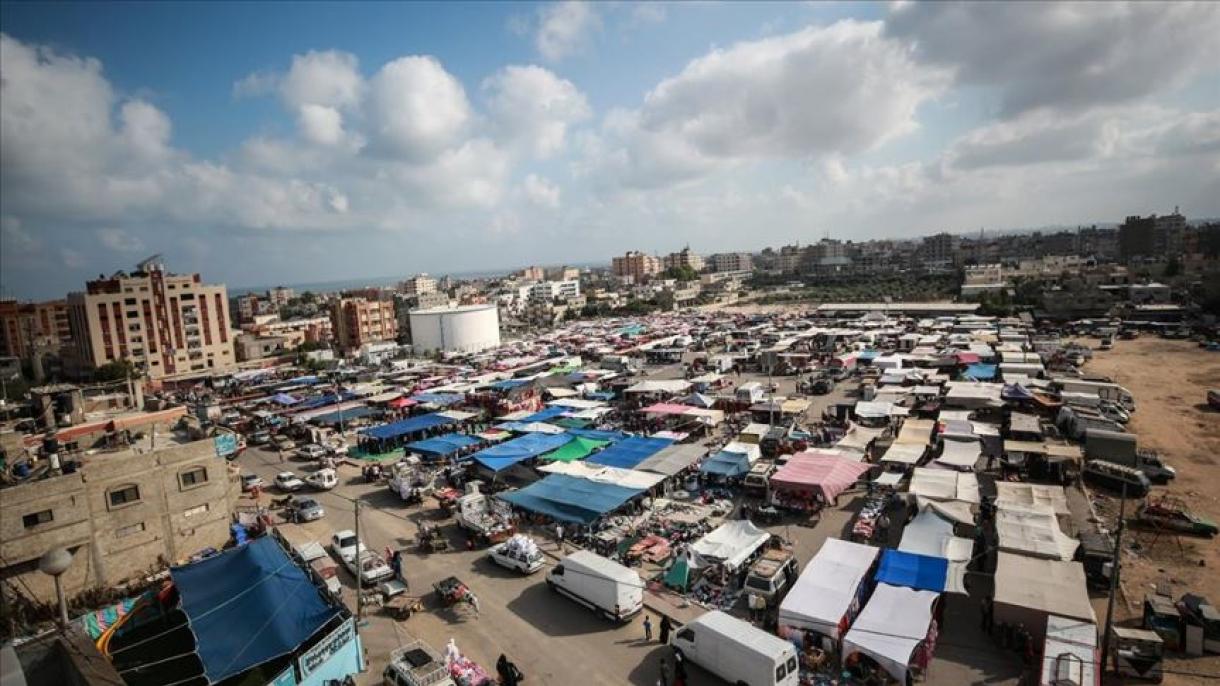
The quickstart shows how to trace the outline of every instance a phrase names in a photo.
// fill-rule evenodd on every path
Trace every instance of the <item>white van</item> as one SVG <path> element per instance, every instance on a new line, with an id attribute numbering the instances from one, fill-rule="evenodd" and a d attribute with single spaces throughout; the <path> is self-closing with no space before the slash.
<path id="1" fill-rule="evenodd" d="M 788 642 L 720 611 L 712 611 L 681 627 L 669 640 L 675 655 L 700 666 L 736 686 L 797 686 L 799 679 L 799 671 L 795 647 Z"/>
<path id="2" fill-rule="evenodd" d="M 639 613 L 643 607 L 643 581 L 637 572 L 596 554 L 581 550 L 569 555 L 553 568 L 547 577 L 547 584 L 553 589 L 611 620 L 623 622 Z"/>

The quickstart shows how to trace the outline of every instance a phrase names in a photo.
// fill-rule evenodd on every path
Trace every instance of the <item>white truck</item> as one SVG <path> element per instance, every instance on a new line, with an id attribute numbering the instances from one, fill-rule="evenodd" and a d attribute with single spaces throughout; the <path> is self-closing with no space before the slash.
<path id="1" fill-rule="evenodd" d="M 546 580 L 549 587 L 613 621 L 625 622 L 643 609 L 643 592 L 644 584 L 638 572 L 591 552 L 582 550 L 568 555 L 549 572 Z"/>
<path id="2" fill-rule="evenodd" d="M 515 533 L 511 508 L 507 502 L 479 492 L 479 482 L 473 481 L 467 484 L 467 493 L 457 499 L 456 519 L 459 526 L 472 534 L 479 542 L 489 543 L 503 541 Z"/>
<path id="3" fill-rule="evenodd" d="M 383 682 L 389 686 L 457 686 L 450 674 L 444 658 L 432 647 L 420 640 L 416 639 L 397 649 L 391 653 L 389 662 L 383 672 Z"/>
<path id="4" fill-rule="evenodd" d="M 1121 406 L 1128 412 L 1134 412 L 1136 408 L 1134 396 L 1130 391 L 1116 383 L 1062 378 L 1055 379 L 1060 391 L 1065 391 L 1071 393 L 1085 393 L 1098 396 L 1101 400 L 1111 402 Z"/>
<path id="5" fill-rule="evenodd" d="M 795 648 L 788 642 L 720 611 L 711 611 L 681 627 L 670 639 L 670 644 L 676 656 L 700 666 L 731 684 L 748 684 L 752 686 L 796 686 L 799 681 L 799 668 Z"/>

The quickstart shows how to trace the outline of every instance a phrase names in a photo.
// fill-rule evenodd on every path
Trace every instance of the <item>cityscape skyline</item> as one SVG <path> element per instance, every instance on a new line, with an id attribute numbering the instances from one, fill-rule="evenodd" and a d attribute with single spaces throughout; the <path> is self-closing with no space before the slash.
<path id="1" fill-rule="evenodd" d="M 11 4 L 3 6 L 2 259 L 5 292 L 28 298 L 63 293 L 90 276 L 157 251 L 173 255 L 174 263 L 232 284 L 342 279 L 351 275 L 503 269 L 506 265 L 605 259 L 626 249 L 666 250 L 689 243 L 708 253 L 814 241 L 826 235 L 855 240 L 1096 221 L 1165 212 L 1177 204 L 1202 217 L 1220 215 L 1214 148 L 1220 137 L 1217 47 L 1220 7 L 1213 4 L 1002 5 L 998 4 L 571 4 L 419 5 L 225 5 L 176 8 L 136 5 Z"/>

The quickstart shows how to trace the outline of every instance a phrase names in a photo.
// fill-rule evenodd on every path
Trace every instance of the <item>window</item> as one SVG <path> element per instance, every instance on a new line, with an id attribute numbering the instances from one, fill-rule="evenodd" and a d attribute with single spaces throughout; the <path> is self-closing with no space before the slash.
<path id="1" fill-rule="evenodd" d="M 25 528 L 31 528 L 35 526 L 53 521 L 53 513 L 50 509 L 28 514 L 23 516 L 23 523 Z"/>
<path id="2" fill-rule="evenodd" d="M 554 576 L 562 576 L 564 573 L 564 569 L 562 565 L 558 565 L 553 569 L 552 574 Z"/>
<path id="3" fill-rule="evenodd" d="M 797 670 L 797 661 L 795 657 L 790 657 L 787 663 L 788 671 L 791 673 L 795 673 Z"/>
<path id="4" fill-rule="evenodd" d="M 783 680 L 786 675 L 787 671 L 785 664 L 782 663 L 776 667 L 776 678 L 775 676 L 777 682 Z"/>
<path id="5" fill-rule="evenodd" d="M 196 467 L 187 470 L 179 474 L 179 478 L 182 489 L 204 484 L 208 479 L 207 471 L 205 467 Z"/>
<path id="6" fill-rule="evenodd" d="M 115 507 L 138 502 L 140 499 L 139 487 L 135 485 L 126 485 L 110 491 L 108 495 L 110 507 Z"/>
<path id="7" fill-rule="evenodd" d="M 687 628 L 682 630 L 677 634 L 677 638 L 678 638 L 693 644 L 695 640 L 695 632 L 691 628 Z"/>
<path id="8" fill-rule="evenodd" d="M 135 524 L 122 527 L 115 530 L 115 538 L 125 538 L 145 531 L 145 524 L 142 522 Z"/>
<path id="9" fill-rule="evenodd" d="M 134 305 L 138 302 L 136 298 L 127 298 L 124 300 L 124 304 L 129 305 Z"/>
<path id="10" fill-rule="evenodd" d="M 183 512 L 183 516 L 188 518 L 197 515 L 206 513 L 209 508 L 209 504 L 205 503 L 188 509 Z"/>

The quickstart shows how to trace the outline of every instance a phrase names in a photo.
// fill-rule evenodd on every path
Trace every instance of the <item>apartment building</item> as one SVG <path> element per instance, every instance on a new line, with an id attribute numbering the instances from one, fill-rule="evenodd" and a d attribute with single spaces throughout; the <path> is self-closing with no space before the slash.
<path id="1" fill-rule="evenodd" d="M 663 259 L 663 268 L 666 270 L 687 268 L 697 272 L 702 271 L 705 265 L 704 259 L 700 256 L 692 252 L 688 245 L 683 250 L 666 255 Z"/>
<path id="2" fill-rule="evenodd" d="M 295 293 L 294 289 L 281 286 L 269 289 L 267 293 L 267 298 L 271 305 L 277 309 L 286 306 L 295 297 Z"/>
<path id="3" fill-rule="evenodd" d="M 26 360 L 37 352 L 43 351 L 57 353 L 62 349 L 70 347 L 73 341 L 66 299 L 34 303 L 20 303 L 14 299 L 0 299 L 0 357 L 14 357 Z"/>
<path id="4" fill-rule="evenodd" d="M 545 279 L 545 274 L 543 269 L 538 266 L 530 266 L 523 269 L 519 272 L 519 278 L 524 281 L 541 281 Z"/>
<path id="5" fill-rule="evenodd" d="M 707 262 L 712 271 L 719 273 L 724 272 L 751 272 L 753 269 L 753 261 L 750 253 L 742 252 L 731 252 L 729 253 L 718 253 L 713 255 L 708 258 Z"/>
<path id="6" fill-rule="evenodd" d="M 161 432 L 154 448 L 145 441 L 140 447 L 101 451 L 94 454 L 61 455 L 61 459 L 78 467 L 72 474 L 54 470 L 47 477 L 1 488 L 0 510 L 0 577 L 21 579 L 20 588 L 42 601 L 53 602 L 55 597 L 52 578 L 38 571 L 38 558 L 48 550 L 61 545 L 74 553 L 74 561 L 63 579 L 65 594 L 70 598 L 93 587 L 110 587 L 208 548 L 221 548 L 229 539 L 230 514 L 241 492 L 236 473 L 218 454 L 214 439 L 192 440 L 183 434 Z"/>
<path id="7" fill-rule="evenodd" d="M 437 291 L 437 281 L 426 274 L 419 274 L 401 282 L 398 289 L 403 293 L 409 296 L 419 296 Z"/>
<path id="8" fill-rule="evenodd" d="M 383 341 L 394 341 L 398 334 L 398 325 L 392 300 L 369 299 L 364 297 L 346 297 L 338 300 L 332 304 L 331 317 L 335 340 L 339 347 L 345 351 L 355 350 L 368 343 Z"/>
<path id="9" fill-rule="evenodd" d="M 85 291 L 68 295 L 69 320 L 75 350 L 84 372 L 118 360 L 128 360 L 151 379 L 194 376 L 233 370 L 236 360 L 229 324 L 227 288 L 222 284 L 204 284 L 199 274 L 171 274 L 157 261 L 145 260 L 131 273 L 122 272 L 87 282 Z"/>
<path id="10" fill-rule="evenodd" d="M 269 336 L 282 336 L 288 338 L 293 349 L 303 343 L 330 343 L 334 340 L 333 324 L 331 318 L 326 316 L 318 316 L 283 321 L 276 319 L 246 328 L 252 333 Z"/>
<path id="11" fill-rule="evenodd" d="M 649 278 L 658 274 L 662 271 L 661 262 L 657 257 L 637 251 L 629 251 L 625 255 L 614 257 L 612 261 L 612 273 L 619 277 L 630 277 L 636 284 L 645 281 Z"/>
<path id="12" fill-rule="evenodd" d="M 556 299 L 567 300 L 580 296 L 580 282 L 575 280 L 567 281 L 545 281 L 528 286 L 522 287 L 524 298 L 532 302 L 550 302 Z"/>

